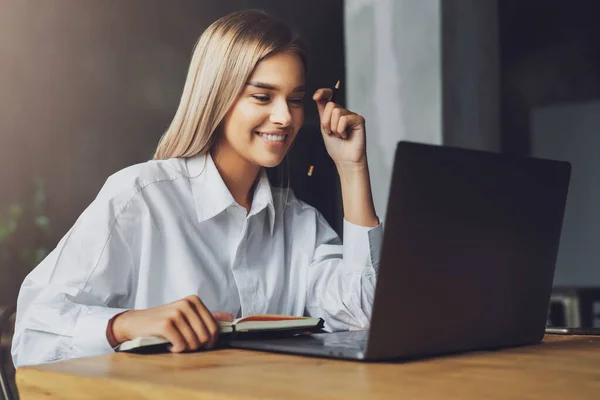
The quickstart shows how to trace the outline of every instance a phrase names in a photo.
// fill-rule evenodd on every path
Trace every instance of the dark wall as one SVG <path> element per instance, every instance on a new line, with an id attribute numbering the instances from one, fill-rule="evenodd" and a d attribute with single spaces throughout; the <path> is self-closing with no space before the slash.
<path id="1" fill-rule="evenodd" d="M 123 167 L 150 159 L 157 142 L 169 123 L 177 107 L 194 43 L 206 27 L 218 17 L 239 9 L 261 8 L 285 20 L 303 35 L 310 48 L 310 66 L 307 82 L 310 91 L 344 78 L 343 0 L 288 2 L 273 0 L 237 0 L 223 1 L 201 0 L 85 0 L 0 0 L 0 217 L 11 202 L 31 200 L 34 176 L 46 181 L 48 214 L 53 228 L 49 242 L 52 248 L 95 196 L 107 177 Z M 300 196 L 321 209 L 327 219 L 336 227 L 340 218 L 339 202 L 336 198 L 336 176 L 325 156 L 322 140 L 316 130 L 318 115 L 309 93 L 306 108 L 306 126 L 291 154 L 292 177 L 291 186 Z M 14 267 L 0 262 L 0 280 L 14 273 Z M 305 178 L 309 163 L 323 164 L 312 179 Z M 12 279 L 20 282 L 21 276 Z"/>
<path id="2" fill-rule="evenodd" d="M 596 0 L 503 0 L 499 2 L 501 65 L 501 97 L 502 149 L 507 152 L 522 154 L 530 154 L 530 112 L 534 106 L 571 102 L 583 101 L 600 98 L 600 24 L 597 19 L 600 14 L 600 2 Z"/>

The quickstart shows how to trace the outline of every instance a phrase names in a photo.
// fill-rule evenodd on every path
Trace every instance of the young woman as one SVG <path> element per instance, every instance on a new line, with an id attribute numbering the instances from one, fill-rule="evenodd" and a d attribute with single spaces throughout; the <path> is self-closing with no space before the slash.
<path id="1" fill-rule="evenodd" d="M 383 231 L 373 207 L 365 149 L 365 120 L 360 116 L 330 101 L 331 89 L 318 89 L 312 98 L 318 107 L 324 143 L 340 174 L 344 211 L 343 243 L 317 210 L 294 197 L 290 190 L 271 188 L 263 168 L 280 165 L 303 122 L 303 98 L 305 94 L 306 50 L 286 25 L 257 10 L 234 13 L 216 21 L 201 36 L 195 48 L 179 107 L 171 124 L 158 145 L 154 160 L 124 169 L 109 178 L 98 195 L 48 257 L 25 278 L 19 295 L 16 327 L 12 350 L 15 366 L 109 353 L 118 343 L 142 336 L 159 336 L 170 340 L 173 353 L 213 347 L 218 337 L 218 321 L 260 313 L 322 316 L 329 331 L 368 328 Z"/>

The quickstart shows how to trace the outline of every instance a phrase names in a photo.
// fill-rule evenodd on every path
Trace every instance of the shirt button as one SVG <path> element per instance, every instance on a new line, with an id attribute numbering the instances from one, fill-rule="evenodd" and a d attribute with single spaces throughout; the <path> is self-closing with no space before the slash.
<path id="1" fill-rule="evenodd" d="M 233 210 L 237 210 L 238 208 L 238 206 L 234 205 L 232 206 Z"/>

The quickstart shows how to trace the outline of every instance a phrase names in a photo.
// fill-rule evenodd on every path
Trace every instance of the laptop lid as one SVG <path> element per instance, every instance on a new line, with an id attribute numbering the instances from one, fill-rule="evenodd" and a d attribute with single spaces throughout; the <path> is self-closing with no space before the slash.
<path id="1" fill-rule="evenodd" d="M 386 215 L 384 239 L 366 358 L 410 357 L 536 343 L 543 338 L 558 249 L 570 175 L 570 163 L 487 152 L 405 142 L 400 142 L 397 147 Z"/>

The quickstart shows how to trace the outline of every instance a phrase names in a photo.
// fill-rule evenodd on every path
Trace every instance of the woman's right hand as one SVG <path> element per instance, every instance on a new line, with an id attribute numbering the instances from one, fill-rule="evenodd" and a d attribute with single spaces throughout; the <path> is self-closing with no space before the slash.
<path id="1" fill-rule="evenodd" d="M 112 339 L 111 332 L 107 332 L 107 336 L 112 347 L 125 341 L 139 337 L 152 336 L 165 338 L 171 342 L 169 350 L 174 353 L 197 350 L 202 347 L 207 348 L 212 348 L 216 345 L 219 334 L 219 325 L 217 321 L 233 321 L 233 315 L 229 313 L 217 312 L 211 313 L 197 296 L 193 295 L 180 300 L 158 307 L 142 310 L 130 310 L 113 317 L 112 324 Z"/>

